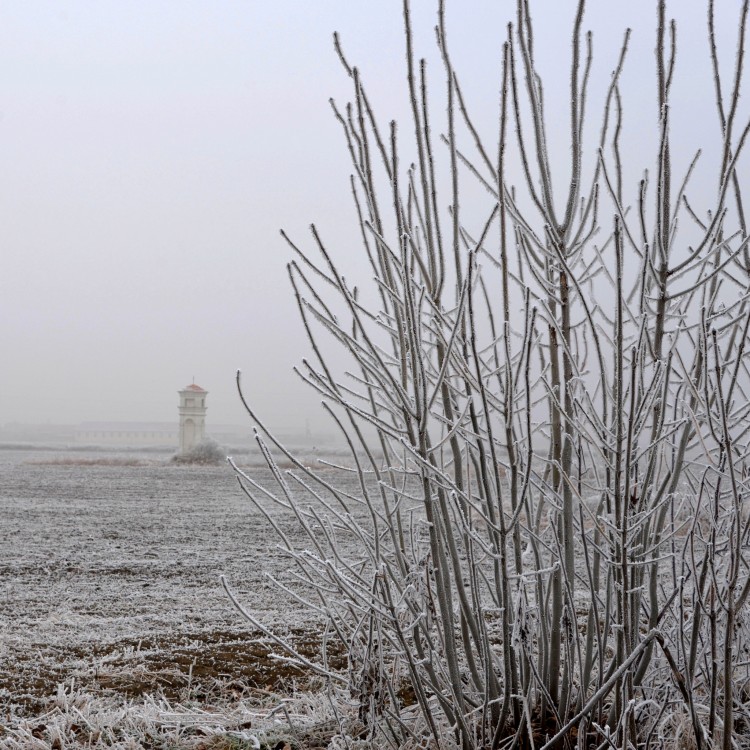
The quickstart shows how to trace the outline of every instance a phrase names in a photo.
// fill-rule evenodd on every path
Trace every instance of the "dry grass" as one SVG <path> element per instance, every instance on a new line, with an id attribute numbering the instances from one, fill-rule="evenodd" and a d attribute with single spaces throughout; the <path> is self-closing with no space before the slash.
<path id="1" fill-rule="evenodd" d="M 90 467 L 100 466 L 109 467 L 135 467 L 149 465 L 156 463 L 134 458 L 108 457 L 97 458 L 83 457 L 63 457 L 61 458 L 48 458 L 24 461 L 25 465 L 47 466 Z"/>

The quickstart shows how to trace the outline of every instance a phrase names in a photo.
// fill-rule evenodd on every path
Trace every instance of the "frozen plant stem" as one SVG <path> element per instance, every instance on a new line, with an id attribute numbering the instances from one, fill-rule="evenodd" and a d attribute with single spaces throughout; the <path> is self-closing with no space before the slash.
<path id="1" fill-rule="evenodd" d="M 276 535 L 296 574 L 279 588 L 326 622 L 321 663 L 302 655 L 245 608 L 244 615 L 282 650 L 284 658 L 347 688 L 358 707 L 355 718 L 337 691 L 330 691 L 342 733 L 401 748 L 423 742 L 466 750 L 507 747 L 649 747 L 687 717 L 695 746 L 730 748 L 741 717 L 750 711 L 736 657 L 748 641 L 748 492 L 750 264 L 739 168 L 749 130 L 738 110 L 749 2 L 738 12 L 739 39 L 732 83 L 724 87 L 709 0 L 709 51 L 720 123 L 716 193 L 701 207 L 689 195 L 697 155 L 677 183 L 671 137 L 681 126 L 672 98 L 678 34 L 662 0 L 657 5 L 652 161 L 639 184 L 629 186 L 622 153 L 628 101 L 620 86 L 631 32 L 626 31 L 594 138 L 587 128 L 594 36 L 585 30 L 585 2 L 576 2 L 570 35 L 568 171 L 561 171 L 561 155 L 550 152 L 543 81 L 536 62 L 537 41 L 530 0 L 519 0 L 501 39 L 496 153 L 472 118 L 450 50 L 445 3 L 438 0 L 436 35 L 440 74 L 417 55 L 410 3 L 403 1 L 409 127 L 380 126 L 361 71 L 350 63 L 336 35 L 335 50 L 352 85 L 352 103 L 332 106 L 352 162 L 351 193 L 370 276 L 350 287 L 323 233 L 313 226 L 310 250 L 284 236 L 295 256 L 288 271 L 311 353 L 297 372 L 319 396 L 349 452 L 348 466 L 318 471 L 305 465 L 277 441 L 237 382 L 246 409 L 265 438 L 258 438 L 277 491 L 236 469 L 245 493 Z M 335 639 L 348 655 L 346 674 L 330 669 L 328 650 Z M 297 534 L 278 521 L 277 512 L 289 513 Z"/>

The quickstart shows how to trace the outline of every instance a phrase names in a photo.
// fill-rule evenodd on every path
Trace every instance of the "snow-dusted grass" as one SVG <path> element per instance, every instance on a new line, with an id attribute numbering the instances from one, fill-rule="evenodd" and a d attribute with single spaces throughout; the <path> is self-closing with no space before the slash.
<path id="1" fill-rule="evenodd" d="M 43 712 L 15 722 L 0 735 L 0 749 L 15 750 L 78 747 L 130 750 L 145 748 L 176 748 L 196 750 L 241 750 L 245 748 L 273 748 L 292 742 L 298 745 L 314 746 L 334 741 L 341 728 L 323 691 L 319 690 L 296 694 L 293 698 L 270 694 L 266 696 L 250 695 L 238 697 L 230 692 L 217 691 L 210 701 L 197 701 L 186 696 L 178 700 L 146 695 L 133 699 L 95 693 L 77 688 L 73 682 L 68 685 L 61 684 Z"/>
<path id="2" fill-rule="evenodd" d="M 27 748 L 102 747 L 132 750 L 143 748 L 178 748 L 201 750 L 233 750 L 282 746 L 287 743 L 312 745 L 334 741 L 340 728 L 323 690 L 311 691 L 289 698 L 273 695 L 238 698 L 230 693 L 217 692 L 211 702 L 198 702 L 188 696 L 179 701 L 145 695 L 138 699 L 123 699 L 119 696 L 99 695 L 77 688 L 72 684 L 59 686 L 44 712 L 33 717 L 19 720 L 0 737 L 0 747 L 4 750 L 23 750 Z"/>

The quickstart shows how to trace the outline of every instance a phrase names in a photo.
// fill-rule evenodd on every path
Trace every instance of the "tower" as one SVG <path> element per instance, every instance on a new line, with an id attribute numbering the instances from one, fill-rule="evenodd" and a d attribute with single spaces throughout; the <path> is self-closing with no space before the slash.
<path id="1" fill-rule="evenodd" d="M 204 440 L 205 435 L 206 398 L 208 391 L 193 383 L 179 391 L 179 416 L 180 420 L 179 429 L 179 451 L 182 455 Z"/>

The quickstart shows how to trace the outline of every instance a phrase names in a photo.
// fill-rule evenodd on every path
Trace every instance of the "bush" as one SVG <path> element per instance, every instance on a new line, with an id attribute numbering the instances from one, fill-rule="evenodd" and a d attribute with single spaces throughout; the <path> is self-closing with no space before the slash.
<path id="1" fill-rule="evenodd" d="M 184 464 L 215 465 L 222 463 L 226 458 L 225 453 L 216 441 L 209 438 L 203 440 L 188 451 L 176 455 L 172 458 L 172 462 Z"/>
<path id="2" fill-rule="evenodd" d="M 274 495 L 237 470 L 245 491 L 276 531 L 301 583 L 295 595 L 325 619 L 324 653 L 314 664 L 241 607 L 248 620 L 284 648 L 286 657 L 324 674 L 345 735 L 393 746 L 498 747 L 694 745 L 699 748 L 750 741 L 747 661 L 738 662 L 750 641 L 747 614 L 750 574 L 748 559 L 748 354 L 750 258 L 737 165 L 750 125 L 737 129 L 740 73 L 723 89 L 715 44 L 711 45 L 720 112 L 716 195 L 699 207 L 690 194 L 692 165 L 679 181 L 672 175 L 670 104 L 675 36 L 659 3 L 656 54 L 656 162 L 627 205 L 621 143 L 622 103 L 620 84 L 629 35 L 606 93 L 599 137 L 584 137 L 584 114 L 591 46 L 581 35 L 582 2 L 574 24 L 570 68 L 570 175 L 561 204 L 553 201 L 553 175 L 558 171 L 548 152 L 542 81 L 535 64 L 529 3 L 518 0 L 517 21 L 503 44 L 499 149 L 491 154 L 470 117 L 448 50 L 442 12 L 437 33 L 447 92 L 447 117 L 441 144 L 431 130 L 425 66 L 414 63 L 408 1 L 403 4 L 415 164 L 403 169 L 397 126 L 381 131 L 360 75 L 336 46 L 353 86 L 353 103 L 336 112 L 352 157 L 355 207 L 373 279 L 372 289 L 350 287 L 317 229 L 311 228 L 317 259 L 294 243 L 290 277 L 315 357 L 300 373 L 317 392 L 350 447 L 355 473 L 317 474 L 285 450 L 242 397 L 260 432 L 258 441 L 279 486 Z M 267 508 L 270 501 L 288 511 L 306 537 L 305 548 L 293 544 Z M 347 675 L 329 669 L 325 640 L 343 640 L 350 660 Z M 473 180 L 487 191 L 484 218 L 471 226 L 465 202 L 478 212 Z M 741 71 L 747 2 L 741 13 L 737 71 Z M 339 372 L 331 345 L 347 353 L 350 367 Z M 283 452 L 295 467 L 281 472 L 270 449 Z M 523 177 L 520 187 L 509 184 L 510 166 Z M 447 190 L 450 210 L 442 210 L 441 191 Z"/>

